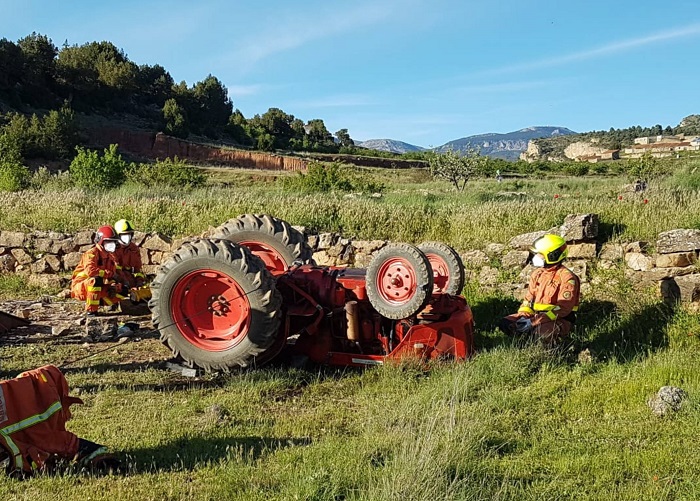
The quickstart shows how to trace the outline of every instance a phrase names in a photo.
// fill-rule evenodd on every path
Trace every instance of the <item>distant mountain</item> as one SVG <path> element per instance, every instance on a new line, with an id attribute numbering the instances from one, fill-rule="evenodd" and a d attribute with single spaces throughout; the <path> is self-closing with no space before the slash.
<path id="1" fill-rule="evenodd" d="M 504 134 L 490 133 L 471 136 L 451 141 L 435 149 L 435 151 L 442 152 L 449 150 L 458 151 L 465 151 L 470 148 L 478 148 L 481 154 L 485 156 L 510 160 L 517 160 L 521 152 L 525 152 L 529 140 L 575 134 L 576 133 L 564 127 L 540 126 L 542 127 L 529 127 L 516 131 Z"/>
<path id="2" fill-rule="evenodd" d="M 424 148 L 410 144 L 401 141 L 389 139 L 372 139 L 367 141 L 357 142 L 355 146 L 382 151 L 386 151 L 396 153 L 403 153 L 426 150 Z"/>

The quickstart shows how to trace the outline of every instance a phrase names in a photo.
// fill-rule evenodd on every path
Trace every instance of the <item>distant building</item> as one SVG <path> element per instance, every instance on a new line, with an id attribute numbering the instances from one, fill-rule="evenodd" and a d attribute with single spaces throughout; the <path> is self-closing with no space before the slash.
<path id="1" fill-rule="evenodd" d="M 596 154 L 583 155 L 576 158 L 576 161 L 583 161 L 591 163 L 597 163 L 601 161 L 620 160 L 620 149 L 615 149 L 613 150 L 606 150 Z"/>

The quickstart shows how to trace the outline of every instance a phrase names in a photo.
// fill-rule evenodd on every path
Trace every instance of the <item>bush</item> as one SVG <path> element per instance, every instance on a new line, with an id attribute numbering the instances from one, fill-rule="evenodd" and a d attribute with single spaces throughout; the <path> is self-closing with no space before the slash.
<path id="1" fill-rule="evenodd" d="M 104 150 L 104 154 L 100 156 L 97 151 L 76 147 L 77 154 L 71 163 L 69 168 L 71 177 L 77 186 L 87 188 L 110 188 L 118 186 L 124 182 L 126 174 L 127 164 L 118 153 L 116 144 L 112 144 L 110 147 Z"/>
<path id="2" fill-rule="evenodd" d="M 173 159 L 167 158 L 162 161 L 158 160 L 153 164 L 144 163 L 136 165 L 132 165 L 127 172 L 127 178 L 129 181 L 147 186 L 163 186 L 189 188 L 201 186 L 205 183 L 206 177 L 198 168 L 187 164 L 182 160 L 176 157 Z"/>
<path id="3" fill-rule="evenodd" d="M 383 184 L 375 181 L 368 175 L 360 171 L 353 170 L 352 167 L 335 162 L 327 165 L 314 162 L 309 165 L 306 173 L 300 173 L 296 176 L 282 179 L 283 186 L 291 191 L 311 193 L 312 192 L 327 192 L 334 191 L 375 193 L 382 192 L 385 188 Z"/>
<path id="4" fill-rule="evenodd" d="M 35 114 L 29 118 L 17 113 L 8 114 L 9 122 L 3 129 L 3 136 L 20 150 L 21 155 L 27 158 L 46 158 L 50 159 L 67 158 L 77 142 L 77 129 L 75 124 L 73 111 L 69 107 L 65 106 L 59 110 L 53 110 L 41 118 Z"/>
<path id="5" fill-rule="evenodd" d="M 19 191 L 25 188 L 29 185 L 30 177 L 30 173 L 27 167 L 16 161 L 9 160 L 0 160 L 0 191 L 11 192 Z"/>
<path id="6" fill-rule="evenodd" d="M 30 185 L 31 188 L 37 190 L 45 189 L 57 191 L 62 191 L 73 187 L 73 183 L 68 171 L 59 172 L 53 175 L 46 167 L 42 166 L 31 176 Z"/>
<path id="7" fill-rule="evenodd" d="M 589 167 L 588 163 L 580 162 L 569 162 L 564 165 L 562 169 L 565 174 L 575 176 L 582 176 L 586 175 L 589 171 Z"/>

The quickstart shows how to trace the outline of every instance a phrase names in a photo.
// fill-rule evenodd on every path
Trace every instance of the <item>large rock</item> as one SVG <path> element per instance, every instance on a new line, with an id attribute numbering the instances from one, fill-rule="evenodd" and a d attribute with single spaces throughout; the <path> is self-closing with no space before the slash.
<path id="1" fill-rule="evenodd" d="M 637 286 L 646 287 L 657 284 L 662 280 L 670 278 L 688 275 L 692 274 L 696 269 L 693 267 L 674 267 L 672 268 L 657 268 L 647 271 L 634 271 L 630 269 L 625 270 L 625 276 L 631 283 Z"/>
<path id="2" fill-rule="evenodd" d="M 659 254 L 674 253 L 679 252 L 700 250 L 700 230 L 696 229 L 678 229 L 660 233 L 657 240 L 656 249 Z"/>
<path id="3" fill-rule="evenodd" d="M 150 250 L 165 252 L 169 252 L 171 249 L 172 239 L 166 236 L 156 232 L 150 235 L 145 241 L 141 247 Z"/>
<path id="4" fill-rule="evenodd" d="M 47 254 L 44 259 L 48 266 L 50 272 L 54 273 L 58 273 L 61 269 L 61 260 L 57 255 Z"/>
<path id="5" fill-rule="evenodd" d="M 326 248 L 326 253 L 331 257 L 335 258 L 339 258 L 344 253 L 345 249 L 346 246 L 339 242 L 339 243 L 333 245 L 327 249 Z"/>
<path id="6" fill-rule="evenodd" d="M 11 253 L 20 265 L 25 265 L 33 262 L 32 256 L 27 253 L 24 249 L 20 248 L 15 248 L 11 250 Z"/>
<path id="7" fill-rule="evenodd" d="M 597 214 L 572 214 L 567 216 L 560 228 L 560 234 L 567 242 L 583 240 L 595 240 L 598 235 L 599 219 Z"/>
<path id="8" fill-rule="evenodd" d="M 648 247 L 648 242 L 642 241 L 636 241 L 634 242 L 629 242 L 624 245 L 624 253 L 645 253 Z"/>
<path id="9" fill-rule="evenodd" d="M 488 255 L 484 252 L 479 250 L 473 250 L 462 253 L 460 256 L 465 266 L 474 266 L 481 265 L 489 263 L 489 259 Z"/>
<path id="10" fill-rule="evenodd" d="M 620 244 L 604 244 L 599 255 L 599 259 L 603 260 L 612 261 L 623 259 L 624 255 L 624 247 Z"/>
<path id="11" fill-rule="evenodd" d="M 491 243 L 487 244 L 484 250 L 489 256 L 497 256 L 502 254 L 505 250 L 505 246 L 504 244 L 496 243 Z"/>
<path id="12" fill-rule="evenodd" d="M 652 269 L 655 265 L 655 261 L 652 257 L 639 253 L 633 252 L 625 254 L 625 261 L 628 267 L 634 270 L 639 271 L 648 271 Z"/>
<path id="13" fill-rule="evenodd" d="M 680 410 L 684 401 L 686 400 L 687 396 L 686 392 L 680 388 L 671 386 L 665 386 L 660 388 L 656 395 L 648 400 L 647 404 L 650 408 L 653 414 L 659 417 L 662 417 L 672 412 L 676 412 Z"/>
<path id="14" fill-rule="evenodd" d="M 12 254 L 5 254 L 0 256 L 0 272 L 14 272 L 17 261 Z"/>
<path id="15" fill-rule="evenodd" d="M 148 235 L 146 233 L 138 231 L 135 231 L 132 240 L 136 246 L 141 246 Z"/>
<path id="16" fill-rule="evenodd" d="M 84 246 L 93 243 L 94 231 L 90 230 L 86 230 L 77 233 L 74 237 L 73 240 L 74 245 L 78 247 Z"/>
<path id="17" fill-rule="evenodd" d="M 681 302 L 687 303 L 700 300 L 700 273 L 689 274 L 689 275 L 667 278 L 661 281 L 659 287 L 660 292 L 665 301 L 670 303 Z"/>
<path id="18" fill-rule="evenodd" d="M 5 231 L 0 231 L 0 246 L 3 246 L 13 248 L 23 247 L 25 240 L 25 234 L 21 232 Z"/>
<path id="19" fill-rule="evenodd" d="M 50 252 L 54 242 L 52 239 L 46 238 L 40 238 L 33 241 L 33 247 L 36 251 L 44 253 Z"/>
<path id="20" fill-rule="evenodd" d="M 666 254 L 659 254 L 656 258 L 656 268 L 682 267 L 689 266 L 697 261 L 697 257 L 695 252 L 685 252 Z"/>
<path id="21" fill-rule="evenodd" d="M 307 243 L 312 250 L 316 250 L 318 243 L 319 240 L 318 235 L 308 235 L 306 238 Z"/>
<path id="22" fill-rule="evenodd" d="M 50 270 L 50 268 L 45 258 L 42 257 L 35 262 L 30 265 L 30 269 L 32 273 L 36 274 L 40 274 L 45 273 Z"/>
<path id="23" fill-rule="evenodd" d="M 537 231 L 519 235 L 512 238 L 509 242 L 510 247 L 514 249 L 523 250 L 529 250 L 532 246 L 535 240 L 543 236 L 548 233 L 545 231 Z"/>
<path id="24" fill-rule="evenodd" d="M 592 259 L 596 257 L 596 243 L 580 243 L 578 244 L 570 244 L 567 246 L 568 250 L 568 257 L 574 259 L 580 258 L 581 259 Z"/>
<path id="25" fill-rule="evenodd" d="M 525 266 L 527 263 L 529 255 L 528 251 L 513 250 L 508 252 L 502 257 L 501 261 L 503 268 L 519 268 Z"/>
<path id="26" fill-rule="evenodd" d="M 33 274 L 27 276 L 27 282 L 29 286 L 34 287 L 46 289 L 57 289 L 62 288 L 66 280 L 61 277 L 57 275 L 45 274 Z"/>
<path id="27" fill-rule="evenodd" d="M 60 255 L 67 254 L 77 249 L 72 238 L 67 238 L 60 240 L 54 240 L 52 245 L 48 252 L 53 254 Z"/>
<path id="28" fill-rule="evenodd" d="M 383 240 L 373 240 L 369 241 L 363 240 L 359 240 L 351 242 L 357 253 L 371 254 L 376 251 L 384 247 L 387 242 Z"/>
<path id="29" fill-rule="evenodd" d="M 325 250 L 321 250 L 314 253 L 312 257 L 318 266 L 334 266 L 336 262 L 336 259 L 328 255 L 328 254 Z"/>
<path id="30" fill-rule="evenodd" d="M 320 233 L 317 248 L 319 250 L 324 250 L 330 248 L 334 244 L 337 239 L 336 235 L 332 233 Z"/>
<path id="31" fill-rule="evenodd" d="M 63 263 L 64 269 L 68 270 L 72 270 L 79 264 L 82 254 L 79 252 L 71 252 L 63 256 Z"/>

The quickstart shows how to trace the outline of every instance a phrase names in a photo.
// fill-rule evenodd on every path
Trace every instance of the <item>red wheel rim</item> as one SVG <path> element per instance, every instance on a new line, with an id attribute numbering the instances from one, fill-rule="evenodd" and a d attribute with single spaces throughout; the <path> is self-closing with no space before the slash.
<path id="1" fill-rule="evenodd" d="M 415 271 L 413 267 L 405 258 L 395 257 L 387 260 L 380 266 L 377 275 L 378 292 L 381 298 L 388 303 L 395 304 L 403 304 L 409 301 L 415 295 L 417 288 L 417 281 Z"/>
<path id="2" fill-rule="evenodd" d="M 260 258 L 264 263 L 267 269 L 274 275 L 278 275 L 284 273 L 289 267 L 285 260 L 282 257 L 275 249 L 259 242 L 253 241 L 242 241 L 237 244 L 247 247 L 252 253 Z"/>
<path id="3" fill-rule="evenodd" d="M 450 280 L 450 273 L 448 263 L 442 258 L 435 254 L 427 253 L 426 256 L 430 263 L 433 272 L 434 282 L 433 292 L 443 292 L 446 290 Z"/>
<path id="4" fill-rule="evenodd" d="M 188 273 L 178 281 L 171 296 L 171 315 L 182 335 L 194 346 L 209 351 L 221 351 L 229 349 L 246 337 L 250 325 L 251 307 L 245 292 L 233 278 L 219 271 L 208 269 L 202 269 Z"/>

